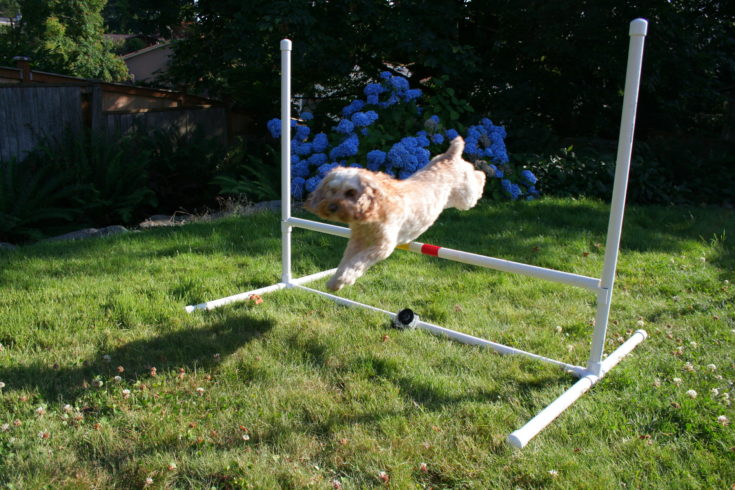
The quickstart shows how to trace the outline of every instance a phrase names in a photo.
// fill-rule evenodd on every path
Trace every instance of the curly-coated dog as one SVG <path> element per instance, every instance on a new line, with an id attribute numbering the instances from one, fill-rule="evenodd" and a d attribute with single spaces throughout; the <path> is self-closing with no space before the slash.
<path id="1" fill-rule="evenodd" d="M 351 236 L 336 273 L 327 283 L 328 288 L 335 291 L 352 284 L 371 266 L 389 256 L 397 245 L 408 243 L 418 237 L 432 225 L 445 208 L 454 208 L 465 210 L 472 208 L 482 196 L 486 178 L 485 174 L 463 159 L 464 141 L 460 136 L 453 140 L 445 153 L 434 157 L 429 164 L 404 180 L 397 180 L 384 173 L 370 171 L 365 169 L 338 167 L 329 172 L 305 203 L 305 208 L 324 219 L 347 223 L 351 230 Z"/>

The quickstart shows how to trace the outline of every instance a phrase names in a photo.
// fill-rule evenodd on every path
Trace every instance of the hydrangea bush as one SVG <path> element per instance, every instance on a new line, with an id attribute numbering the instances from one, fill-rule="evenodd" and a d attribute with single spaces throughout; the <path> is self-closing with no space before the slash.
<path id="1" fill-rule="evenodd" d="M 505 143 L 506 132 L 504 127 L 495 125 L 486 117 L 468 128 L 458 124 L 448 129 L 437 114 L 426 116 L 420 102 L 423 96 L 422 89 L 411 88 L 407 79 L 384 71 L 377 82 L 368 83 L 364 88 L 364 98 L 354 100 L 342 108 L 339 116 L 324 115 L 321 126 L 328 129 L 318 132 L 312 130 L 316 125 L 312 112 L 302 112 L 297 119 L 292 120 L 291 162 L 292 196 L 300 200 L 315 189 L 329 171 L 338 166 L 364 167 L 374 171 L 381 171 L 399 179 L 405 179 L 428 164 L 432 156 L 445 152 L 449 142 L 461 134 L 465 140 L 464 158 L 485 171 L 489 177 L 484 196 L 496 199 L 533 199 L 539 194 L 536 188 L 537 179 L 529 169 L 515 174 L 511 169 Z M 277 139 L 281 136 L 281 120 L 276 118 L 266 123 L 270 134 Z"/>

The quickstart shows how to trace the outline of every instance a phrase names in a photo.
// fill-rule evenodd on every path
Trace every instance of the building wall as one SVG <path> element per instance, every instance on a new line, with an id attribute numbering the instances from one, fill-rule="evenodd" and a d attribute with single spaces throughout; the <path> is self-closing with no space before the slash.
<path id="1" fill-rule="evenodd" d="M 129 71 L 133 76 L 135 82 L 151 81 L 159 74 L 166 71 L 173 53 L 170 45 L 167 44 L 141 50 L 140 52 L 125 56 L 124 59 Z"/>

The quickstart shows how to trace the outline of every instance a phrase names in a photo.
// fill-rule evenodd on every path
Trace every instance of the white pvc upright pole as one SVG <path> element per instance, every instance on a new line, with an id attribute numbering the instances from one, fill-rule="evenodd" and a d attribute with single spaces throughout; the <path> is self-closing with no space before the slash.
<path id="1" fill-rule="evenodd" d="M 633 142 L 636 112 L 641 74 L 644 44 L 648 23 L 645 19 L 637 19 L 631 22 L 629 31 L 630 39 L 623 105 L 618 143 L 616 166 L 610 216 L 608 228 L 603 270 L 600 283 L 601 290 L 597 300 L 597 311 L 590 355 L 588 362 L 588 369 L 597 376 L 602 375 L 602 359 L 607 328 L 621 236 Z"/>
<path id="2" fill-rule="evenodd" d="M 288 284 L 292 280 L 291 269 L 291 238 L 292 228 L 288 221 L 291 216 L 291 178 L 290 174 L 291 146 L 290 114 L 291 96 L 291 58 L 292 42 L 286 38 L 280 41 L 281 59 L 281 208 L 282 220 L 281 224 L 282 230 L 282 282 Z"/>

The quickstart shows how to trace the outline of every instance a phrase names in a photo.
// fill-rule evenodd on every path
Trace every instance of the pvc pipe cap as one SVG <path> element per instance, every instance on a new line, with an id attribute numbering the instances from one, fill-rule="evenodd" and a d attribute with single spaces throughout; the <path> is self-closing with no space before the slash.
<path id="1" fill-rule="evenodd" d="M 292 50 L 292 44 L 291 40 L 288 39 L 284 39 L 280 41 L 280 50 L 285 51 L 283 50 L 288 50 L 288 51 Z"/>
<path id="2" fill-rule="evenodd" d="M 629 35 L 644 36 L 647 34 L 648 20 L 641 18 L 639 18 L 632 21 L 630 25 Z"/>

